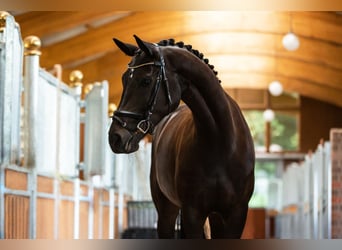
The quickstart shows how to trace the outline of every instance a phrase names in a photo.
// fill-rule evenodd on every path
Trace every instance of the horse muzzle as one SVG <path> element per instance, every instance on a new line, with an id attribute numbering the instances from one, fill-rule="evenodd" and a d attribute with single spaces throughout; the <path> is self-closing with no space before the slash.
<path id="1" fill-rule="evenodd" d="M 111 128 L 108 135 L 109 143 L 111 148 L 114 153 L 131 153 L 137 151 L 139 148 L 139 140 L 136 135 L 123 128 L 113 129 Z"/>

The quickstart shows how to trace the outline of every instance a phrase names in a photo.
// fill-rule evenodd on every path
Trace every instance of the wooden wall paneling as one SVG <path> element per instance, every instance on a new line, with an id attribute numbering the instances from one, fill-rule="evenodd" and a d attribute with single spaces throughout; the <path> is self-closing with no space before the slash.
<path id="1" fill-rule="evenodd" d="M 109 206 L 105 205 L 102 209 L 103 209 L 102 220 L 102 239 L 108 239 L 109 237 Z"/>
<path id="2" fill-rule="evenodd" d="M 80 218 L 79 239 L 88 239 L 88 232 L 89 228 L 88 225 L 89 207 L 90 206 L 89 202 L 82 202 L 81 200 L 80 204 L 79 209 L 80 207 Z"/>
<path id="3" fill-rule="evenodd" d="M 8 169 L 6 169 L 5 172 L 5 184 L 6 188 L 14 190 L 27 190 L 28 178 L 27 173 L 19 172 L 14 170 Z"/>
<path id="4" fill-rule="evenodd" d="M 54 239 L 55 222 L 54 220 L 55 218 L 54 213 L 55 199 L 39 198 L 38 196 L 37 201 L 37 206 L 36 227 L 36 235 L 37 239 Z"/>
<path id="5" fill-rule="evenodd" d="M 51 177 L 41 176 L 37 176 L 37 191 L 40 192 L 44 193 L 53 194 L 54 192 L 54 179 Z"/>
<path id="6" fill-rule="evenodd" d="M 89 188 L 88 184 L 84 183 L 81 183 L 80 186 L 80 195 L 83 196 L 87 196 L 89 195 L 88 191 L 89 193 Z"/>
<path id="7" fill-rule="evenodd" d="M 69 181 L 65 180 L 67 181 L 61 181 L 60 184 L 60 191 L 61 195 L 68 196 L 69 196 L 73 197 L 74 193 L 74 183 L 73 181 Z"/>
<path id="8" fill-rule="evenodd" d="M 59 234 L 59 239 L 73 239 L 74 227 L 74 201 L 62 200 L 60 201 L 59 212 L 59 231 L 58 236 Z"/>
<path id="9" fill-rule="evenodd" d="M 5 203 L 5 239 L 29 239 L 29 224 L 30 208 L 29 204 L 30 200 L 28 197 L 15 195 L 7 194 L 4 201 Z"/>
<path id="10" fill-rule="evenodd" d="M 342 128 L 342 108 L 337 106 L 326 103 L 324 103 L 314 99 L 302 96 L 301 99 L 301 108 L 300 112 L 301 114 L 300 133 L 301 137 L 300 138 L 301 152 L 306 153 L 310 150 L 316 150 L 318 143 L 322 138 L 325 141 L 329 140 L 330 132 L 331 128 Z"/>
<path id="11" fill-rule="evenodd" d="M 99 237 L 100 229 L 99 230 L 100 223 L 100 212 L 99 214 L 100 208 L 100 192 L 102 191 L 97 188 L 94 188 L 93 209 L 94 216 L 93 217 L 93 239 L 101 239 L 100 235 Z"/>
<path id="12" fill-rule="evenodd" d="M 266 210 L 263 208 L 253 208 L 248 210 L 247 218 L 244 230 L 241 238 L 244 239 L 264 239 L 266 234 L 266 227 L 265 223 L 266 219 Z"/>

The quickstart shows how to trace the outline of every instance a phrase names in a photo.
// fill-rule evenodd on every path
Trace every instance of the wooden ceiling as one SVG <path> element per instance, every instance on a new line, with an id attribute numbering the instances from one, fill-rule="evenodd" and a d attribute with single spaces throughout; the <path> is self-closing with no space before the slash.
<path id="1" fill-rule="evenodd" d="M 122 54 L 114 44 L 111 38 L 115 37 L 126 42 L 134 43 L 133 34 L 136 34 L 144 40 L 152 42 L 157 42 L 163 39 L 172 38 L 183 41 L 201 51 L 215 67 L 224 87 L 229 88 L 250 88 L 265 89 L 272 80 L 278 80 L 282 82 L 285 91 L 292 92 L 297 92 L 302 95 L 328 102 L 342 107 L 342 14 L 335 12 L 290 12 L 236 11 L 229 12 L 169 11 L 127 12 L 110 11 L 93 12 L 12 12 L 21 29 L 23 38 L 29 35 L 35 35 L 41 38 L 42 44 L 41 67 L 49 70 L 56 64 L 61 64 L 63 69 L 63 81 L 69 82 L 68 78 L 71 71 L 77 69 L 82 71 L 84 75 L 84 84 L 108 79 L 110 92 L 110 102 L 118 103 L 121 93 L 121 77 L 130 59 Z M 300 46 L 298 50 L 290 52 L 282 47 L 282 38 L 291 28 L 300 40 Z"/>

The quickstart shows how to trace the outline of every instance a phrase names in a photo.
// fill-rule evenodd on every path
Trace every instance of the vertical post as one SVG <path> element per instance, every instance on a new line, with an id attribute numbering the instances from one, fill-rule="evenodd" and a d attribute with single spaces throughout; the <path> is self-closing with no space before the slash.
<path id="1" fill-rule="evenodd" d="M 114 239 L 115 237 L 115 191 L 113 187 L 110 187 L 109 192 L 109 239 Z"/>
<path id="2" fill-rule="evenodd" d="M 54 196 L 55 200 L 54 203 L 54 239 L 57 240 L 59 236 L 59 215 L 60 197 L 60 184 L 59 179 L 55 178 L 54 181 Z"/>
<path id="3" fill-rule="evenodd" d="M 5 188 L 5 179 L 4 175 L 5 171 L 3 167 L 1 165 L 0 168 L 0 239 L 4 239 L 5 235 L 5 203 L 5 194 L 4 196 Z"/>
<path id="4" fill-rule="evenodd" d="M 25 130 L 24 135 L 24 165 L 32 170 L 29 180 L 29 189 L 31 193 L 30 202 L 30 239 L 36 239 L 36 211 L 37 189 L 37 177 L 36 173 L 37 163 L 37 151 L 38 133 L 36 124 L 39 116 L 37 113 L 38 103 L 39 67 L 39 61 L 41 42 L 39 38 L 35 36 L 29 36 L 24 39 L 25 57 L 25 65 L 24 86 L 25 90 L 24 101 L 24 126 Z"/>
<path id="5" fill-rule="evenodd" d="M 80 70 L 75 70 L 71 72 L 69 77 L 71 84 L 70 84 L 74 91 L 75 98 L 76 98 L 79 104 L 79 107 L 75 115 L 77 117 L 75 121 L 79 121 L 79 122 L 76 126 L 77 141 L 76 143 L 77 147 L 75 147 L 75 152 L 76 158 L 78 162 L 77 171 L 76 175 L 79 177 L 80 163 L 80 129 L 81 123 L 80 123 L 81 102 L 82 86 L 83 86 L 82 82 L 83 78 L 83 74 Z"/>
<path id="6" fill-rule="evenodd" d="M 24 135 L 24 165 L 29 168 L 35 168 L 37 159 L 37 150 L 36 148 L 38 139 L 37 136 L 36 126 L 35 125 L 39 116 L 37 113 L 38 104 L 39 70 L 39 61 L 41 42 L 39 38 L 35 36 L 30 36 L 24 39 L 25 57 L 25 64 L 24 87 L 25 91 L 24 100 L 24 126 L 25 130 Z"/>
<path id="7" fill-rule="evenodd" d="M 77 177 L 74 181 L 74 239 L 79 239 L 79 235 L 80 217 L 80 179 L 78 178 Z"/>
<path id="8" fill-rule="evenodd" d="M 311 178 L 311 183 L 310 188 L 312 193 L 311 196 L 311 222 L 312 220 L 311 229 L 311 239 L 318 239 L 318 189 L 317 185 L 318 179 L 318 170 L 316 165 L 314 161 L 314 156 L 313 154 L 310 158 Z"/>
<path id="9" fill-rule="evenodd" d="M 118 196 L 118 232 L 120 236 L 123 232 L 123 222 L 124 204 L 124 195 L 123 190 L 121 185 L 118 189 L 119 189 Z"/>
<path id="10" fill-rule="evenodd" d="M 0 151 L 0 239 L 4 239 L 5 235 L 5 227 L 4 223 L 5 219 L 5 207 L 4 200 L 5 202 L 4 191 L 5 188 L 4 183 L 4 167 L 2 164 L 3 157 L 2 152 L 2 148 Z M 8 15 L 9 17 L 9 13 L 1 11 L 0 14 L 0 41 L 2 41 L 2 36 L 4 35 L 4 31 L 6 26 L 6 19 Z M 3 73 L 4 71 L 2 67 L 4 67 L 5 60 L 3 60 L 3 57 L 0 53 L 0 71 L 1 75 L 0 77 L 2 78 L 4 77 Z M 2 109 L 1 105 L 5 106 L 2 102 L 1 98 L 0 100 L 0 114 L 1 116 Z M 2 122 L 2 118 L 0 116 L 0 129 L 3 125 Z M 0 88 L 0 99 L 2 95 Z M 0 79 L 0 83 L 2 84 L 2 79 Z M 2 133 L 0 130 L 0 134 L 2 137 Z M 2 46 L 0 49 L 3 49 Z"/>
<path id="11" fill-rule="evenodd" d="M 98 229 L 98 239 L 104 239 L 103 232 L 103 209 L 104 203 L 103 199 L 104 201 L 103 194 L 104 190 L 102 189 L 99 193 L 99 212 L 98 219 L 99 217 Z"/>
<path id="12" fill-rule="evenodd" d="M 324 188 L 323 192 L 324 196 L 324 209 L 325 213 L 324 220 L 324 234 L 323 238 L 327 239 L 331 239 L 331 207 L 332 203 L 331 201 L 332 197 L 331 168 L 331 160 L 330 155 L 331 149 L 330 145 L 332 144 L 330 142 L 326 142 L 324 145 Z"/>
<path id="13" fill-rule="evenodd" d="M 342 166 L 342 129 L 331 129 L 330 133 L 331 151 L 331 194 L 331 222 L 330 220 L 331 226 L 331 238 L 342 238 L 342 209 L 341 205 L 342 195 L 342 170 L 341 172 Z"/>
<path id="14" fill-rule="evenodd" d="M 80 214 L 80 181 L 79 177 L 80 161 L 80 128 L 81 124 L 77 122 L 76 126 L 77 142 L 76 141 L 75 153 L 78 164 L 76 171 L 75 170 L 76 178 L 74 181 L 74 239 L 79 239 Z M 69 78 L 71 82 L 71 87 L 73 88 L 75 97 L 79 104 L 79 107 L 75 115 L 77 117 L 75 121 L 80 121 L 80 105 L 83 83 L 82 85 L 83 74 L 82 72 L 78 70 L 73 70 L 70 75 Z"/>
<path id="15" fill-rule="evenodd" d="M 115 219 L 116 201 L 115 197 L 116 183 L 115 179 L 116 177 L 115 171 L 116 167 L 116 164 L 114 160 L 115 156 L 110 150 L 108 145 L 106 149 L 106 165 L 105 174 L 108 180 L 109 177 L 111 181 L 107 183 L 109 184 L 110 182 L 109 199 L 109 218 L 110 216 L 109 222 L 110 220 L 109 227 L 109 238 L 114 240 L 115 236 L 115 227 L 116 223 L 117 223 Z M 111 102 L 108 106 L 108 116 L 111 116 L 117 108 L 115 104 Z M 110 125 L 110 120 L 109 123 Z"/>
<path id="16" fill-rule="evenodd" d="M 89 183 L 88 196 L 89 201 L 88 216 L 88 239 L 93 239 L 94 237 L 94 208 L 95 204 L 94 197 L 94 188 L 92 182 L 87 182 Z"/>
<path id="17" fill-rule="evenodd" d="M 20 30 L 13 17 L 8 12 L 0 11 L 0 162 L 3 164 L 19 164 L 20 160 L 20 104 L 21 96 L 23 48 Z"/>
<path id="18" fill-rule="evenodd" d="M 124 155 L 116 155 L 115 159 L 116 171 L 116 176 L 118 176 L 118 189 L 117 187 L 118 193 L 118 230 L 119 236 L 123 231 L 123 227 L 124 199 L 124 185 L 126 181 L 122 180 L 124 179 L 123 173 L 124 163 Z"/>

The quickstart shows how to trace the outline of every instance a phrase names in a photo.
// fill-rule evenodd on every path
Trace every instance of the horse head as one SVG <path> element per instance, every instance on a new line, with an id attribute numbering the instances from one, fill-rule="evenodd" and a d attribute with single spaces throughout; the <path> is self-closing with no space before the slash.
<path id="1" fill-rule="evenodd" d="M 121 51 L 132 58 L 127 69 L 122 76 L 123 90 L 120 102 L 118 108 L 114 113 L 112 117 L 112 122 L 109 132 L 109 143 L 114 153 L 130 153 L 139 149 L 139 141 L 147 134 L 153 132 L 154 128 L 160 120 L 175 109 L 179 104 L 181 94 L 179 85 L 175 83 L 177 77 L 168 73 L 165 60 L 161 46 L 143 41 L 138 37 L 134 35 L 136 42 L 138 46 L 121 42 L 117 39 L 113 39 L 115 43 Z"/>

